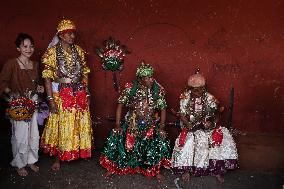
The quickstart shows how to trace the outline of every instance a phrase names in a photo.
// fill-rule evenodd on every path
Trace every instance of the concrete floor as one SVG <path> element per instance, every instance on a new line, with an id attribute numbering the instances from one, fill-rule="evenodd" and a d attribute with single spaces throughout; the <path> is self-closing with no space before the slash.
<path id="1" fill-rule="evenodd" d="M 197 178 L 192 178 L 190 182 L 186 183 L 182 182 L 180 176 L 172 174 L 171 171 L 163 169 L 162 172 L 165 176 L 166 181 L 160 185 L 155 178 L 151 179 L 138 175 L 115 176 L 107 181 L 102 175 L 106 172 L 99 164 L 99 150 L 93 152 L 93 157 L 88 160 L 79 160 L 71 162 L 63 163 L 60 171 L 54 172 L 49 169 L 53 160 L 50 156 L 45 155 L 40 152 L 40 158 L 38 164 L 40 168 L 40 173 L 34 173 L 29 170 L 29 176 L 22 178 L 18 176 L 16 172 L 9 164 L 12 158 L 10 139 L 10 130 L 9 123 L 5 124 L 0 127 L 0 189 L 13 188 L 33 188 L 37 189 L 48 188 L 56 189 L 65 188 L 98 188 L 139 189 L 166 188 L 175 189 L 185 188 L 215 189 L 219 188 L 226 189 L 280 189 L 284 188 L 284 137 L 280 135 L 279 136 L 259 135 L 237 135 L 236 140 L 239 153 L 240 169 L 229 172 L 225 175 L 225 184 L 219 184 L 214 177 L 209 176 Z"/>
<path id="2" fill-rule="evenodd" d="M 99 153 L 95 152 L 93 157 L 88 160 L 79 160 L 62 164 L 61 170 L 57 172 L 50 171 L 50 166 L 52 162 L 52 158 L 42 155 L 38 164 L 40 167 L 40 173 L 34 173 L 29 170 L 29 176 L 22 178 L 18 176 L 13 168 L 9 166 L 2 167 L 0 171 L 0 188 L 26 188 L 24 189 L 33 188 L 39 189 L 48 188 L 56 189 L 65 188 L 71 189 L 80 188 L 100 188 L 105 189 L 109 188 L 138 189 L 171 188 L 169 189 L 180 188 L 215 189 L 219 188 L 226 189 L 279 189 L 283 188 L 284 182 L 284 174 L 282 170 L 266 171 L 255 171 L 243 170 L 241 169 L 229 172 L 225 176 L 225 184 L 219 184 L 214 177 L 209 176 L 197 178 L 192 178 L 190 182 L 186 183 L 182 182 L 179 175 L 174 175 L 169 171 L 165 169 L 161 172 L 165 175 L 166 181 L 160 185 L 155 178 L 151 179 L 138 175 L 115 176 L 108 180 L 104 179 L 103 175 L 106 171 L 101 167 L 99 166 L 98 159 Z"/>

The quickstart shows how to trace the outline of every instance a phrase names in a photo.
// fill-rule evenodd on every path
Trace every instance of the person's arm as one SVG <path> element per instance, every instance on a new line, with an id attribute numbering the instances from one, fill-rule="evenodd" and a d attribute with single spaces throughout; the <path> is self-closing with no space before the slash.
<path id="1" fill-rule="evenodd" d="M 52 113 L 58 113 L 58 110 L 57 105 L 54 100 L 53 98 L 52 91 L 52 83 L 50 78 L 46 78 L 44 79 L 47 96 L 47 99 Z"/>
<path id="2" fill-rule="evenodd" d="M 166 108 L 162 108 L 164 109 L 161 109 L 160 123 L 159 127 L 158 131 L 159 130 L 161 137 L 166 138 L 166 134 L 167 136 L 165 129 L 166 112 Z"/>
<path id="3" fill-rule="evenodd" d="M 160 129 L 164 129 L 165 127 L 166 113 L 166 109 L 161 109 L 160 124 Z"/>
<path id="4" fill-rule="evenodd" d="M 35 77 L 36 91 L 38 93 L 42 93 L 40 94 L 44 93 L 44 88 L 40 75 L 38 74 L 40 74 L 39 70 L 40 72 L 39 64 L 38 62 L 34 62 L 35 70 L 36 79 Z"/>
<path id="5" fill-rule="evenodd" d="M 75 46 L 81 59 L 82 67 L 82 82 L 85 83 L 86 87 L 88 87 L 88 74 L 90 73 L 90 69 L 87 64 L 86 57 L 86 53 L 80 46 L 76 45 Z"/>
<path id="6" fill-rule="evenodd" d="M 116 121 L 115 126 L 116 128 L 120 128 L 121 115 L 123 104 L 121 104 L 119 103 L 116 110 Z"/>
<path id="7" fill-rule="evenodd" d="M 188 105 L 190 100 L 190 95 L 189 90 L 188 92 L 187 90 L 183 92 L 180 97 L 180 112 L 179 110 L 180 120 L 182 121 L 186 128 L 191 129 L 193 127 L 192 122 L 191 124 L 187 118 L 188 115 L 190 115 L 190 113 L 188 109 Z"/>
<path id="8" fill-rule="evenodd" d="M 57 106 L 53 98 L 52 89 L 52 82 L 55 78 L 56 74 L 55 75 L 56 69 L 56 61 L 57 63 L 56 56 L 56 47 L 51 47 L 46 51 L 42 57 L 42 62 L 43 66 L 42 77 L 44 80 L 45 89 L 47 94 L 47 99 L 52 113 L 57 113 Z"/>
<path id="9" fill-rule="evenodd" d="M 180 119 L 185 125 L 188 129 L 191 129 L 192 128 L 192 124 L 190 123 L 186 117 L 187 116 L 182 115 L 181 114 Z"/>
<path id="10" fill-rule="evenodd" d="M 123 104 L 119 103 L 118 104 L 116 111 L 116 119 L 115 126 L 113 130 L 114 133 L 119 134 L 122 132 L 122 129 L 120 125 L 121 117 L 122 110 L 123 106 Z"/>
<path id="11" fill-rule="evenodd" d="M 127 106 L 128 102 L 129 104 L 129 99 L 130 93 L 132 86 L 133 85 L 128 83 L 125 85 L 125 89 L 121 92 L 119 97 L 117 101 L 118 103 L 116 111 L 116 119 L 114 131 L 115 133 L 117 132 L 121 133 L 122 130 L 120 125 L 121 119 L 121 117 L 123 106 Z"/>

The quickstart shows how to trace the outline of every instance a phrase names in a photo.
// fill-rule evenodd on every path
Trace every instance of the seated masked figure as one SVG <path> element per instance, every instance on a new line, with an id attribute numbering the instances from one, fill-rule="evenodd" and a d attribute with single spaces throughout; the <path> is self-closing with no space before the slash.
<path id="1" fill-rule="evenodd" d="M 219 112 L 218 101 L 214 96 L 207 92 L 205 85 L 205 79 L 201 74 L 197 73 L 189 77 L 188 84 L 188 89 L 181 94 L 180 101 L 180 117 L 182 128 L 182 130 L 179 136 L 176 140 L 172 156 L 172 169 L 174 173 L 181 174 L 184 181 L 188 181 L 191 176 L 197 176 L 214 175 L 219 182 L 224 182 L 224 173 L 229 169 L 235 169 L 237 166 L 237 160 L 238 156 L 235 143 L 232 136 L 227 128 L 223 127 L 218 123 L 219 117 Z"/>
<path id="2" fill-rule="evenodd" d="M 140 173 L 146 176 L 151 177 L 157 176 L 160 181 L 163 177 L 160 173 L 160 168 L 164 166 L 169 168 L 170 164 L 170 151 L 169 142 L 165 137 L 165 132 L 164 130 L 166 114 L 166 108 L 165 93 L 163 87 L 154 80 L 153 77 L 154 70 L 151 66 L 142 62 L 142 65 L 137 70 L 136 77 L 138 78 L 131 83 L 127 83 L 118 100 L 118 104 L 116 114 L 116 125 L 115 127 L 108 137 L 100 158 L 100 164 L 108 171 L 105 176 L 107 177 L 113 174 L 120 174 L 118 175 Z M 123 105 L 127 107 L 128 111 L 123 122 L 121 122 L 121 113 Z"/>

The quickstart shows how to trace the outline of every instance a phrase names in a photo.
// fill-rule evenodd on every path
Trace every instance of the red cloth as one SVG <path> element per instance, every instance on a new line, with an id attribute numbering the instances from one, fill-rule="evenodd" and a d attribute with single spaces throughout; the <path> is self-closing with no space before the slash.
<path id="1" fill-rule="evenodd" d="M 154 130 L 154 126 L 150 127 L 152 128 L 149 128 L 146 134 L 146 138 L 148 139 L 152 137 L 153 135 Z"/>
<path id="2" fill-rule="evenodd" d="M 128 128 L 126 135 L 125 147 L 127 151 L 131 151 L 133 149 L 135 142 L 135 135 L 129 132 L 129 130 Z"/>
<path id="3" fill-rule="evenodd" d="M 187 128 L 183 128 L 181 134 L 180 133 L 179 143 L 179 147 L 183 147 L 185 143 L 188 132 L 188 129 Z"/>
<path id="4" fill-rule="evenodd" d="M 67 110 L 65 109 L 69 110 L 74 107 L 75 103 L 75 100 L 73 96 L 73 91 L 71 87 L 66 87 L 68 88 L 64 88 L 60 90 L 60 96 L 62 100 L 62 106 L 63 110 Z"/>
<path id="5" fill-rule="evenodd" d="M 220 146 L 222 142 L 223 138 L 223 134 L 220 126 L 216 127 L 213 131 L 212 136 L 212 145 L 213 147 L 218 146 Z"/>
<path id="6" fill-rule="evenodd" d="M 82 110 L 86 110 L 87 108 L 87 94 L 85 90 L 81 90 L 83 91 L 77 91 L 76 96 L 76 104 L 78 108 Z"/>

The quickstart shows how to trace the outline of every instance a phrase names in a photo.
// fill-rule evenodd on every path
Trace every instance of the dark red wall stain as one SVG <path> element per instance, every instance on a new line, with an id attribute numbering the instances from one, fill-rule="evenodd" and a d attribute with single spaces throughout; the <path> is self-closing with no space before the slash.
<path id="1" fill-rule="evenodd" d="M 25 0 L 20 1 L 10 0 L 1 3 L 0 14 L 1 25 L 0 32 L 0 59 L 1 67 L 7 59 L 18 55 L 13 42 L 18 32 L 26 32 L 35 37 L 37 51 L 34 57 L 38 61 L 56 31 L 56 25 L 63 17 L 71 19 L 77 24 L 78 32 L 78 43 L 88 52 L 88 62 L 92 72 L 90 76 L 91 82 L 93 120 L 100 118 L 101 123 L 94 127 L 96 144 L 100 147 L 113 124 L 105 119 L 109 116 L 113 116 L 115 111 L 117 95 L 112 86 L 112 74 L 102 70 L 99 59 L 95 53 L 95 48 L 103 45 L 102 41 L 111 36 L 119 40 L 129 48 L 132 53 L 126 57 L 125 68 L 121 74 L 121 84 L 130 81 L 134 78 L 136 68 L 142 58 L 156 69 L 156 78 L 166 89 L 169 108 L 178 108 L 179 95 L 186 84 L 187 79 L 198 66 L 207 78 L 209 91 L 217 97 L 226 108 L 228 105 L 230 88 L 232 84 L 235 89 L 234 127 L 242 131 L 258 133 L 284 134 L 284 111 L 283 84 L 284 36 L 284 2 L 279 0 L 270 0 L 264 1 L 254 0 L 244 1 L 240 0 L 232 1 L 223 0 L 215 1 L 193 0 L 189 1 L 151 0 L 138 1 L 128 0 L 51 0 L 47 1 Z M 168 126 L 171 138 L 176 137 L 178 132 L 176 128 Z M 168 122 L 174 122 L 175 118 L 168 113 Z M 223 119 L 226 120 L 226 112 Z"/>

